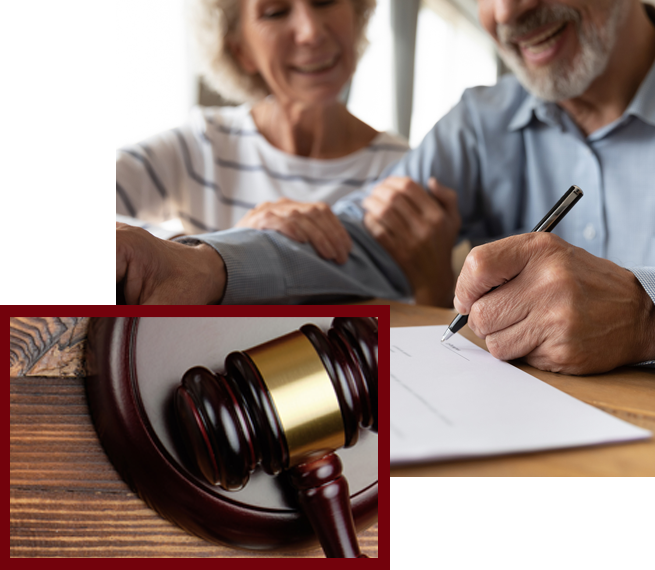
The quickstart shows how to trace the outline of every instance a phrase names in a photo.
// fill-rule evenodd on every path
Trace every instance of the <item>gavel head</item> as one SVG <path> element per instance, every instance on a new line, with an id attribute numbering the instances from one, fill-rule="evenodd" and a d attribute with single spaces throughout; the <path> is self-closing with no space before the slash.
<path id="1" fill-rule="evenodd" d="M 194 367 L 186 372 L 175 394 L 175 405 L 179 428 L 186 448 L 207 480 L 228 490 L 240 490 L 248 481 L 251 472 L 259 465 L 271 475 L 356 443 L 360 426 L 377 432 L 377 321 L 373 318 L 343 317 L 335 318 L 327 335 L 314 325 L 305 325 L 299 330 L 242 352 L 230 353 L 225 362 L 225 373 L 218 374 L 202 367 Z"/>

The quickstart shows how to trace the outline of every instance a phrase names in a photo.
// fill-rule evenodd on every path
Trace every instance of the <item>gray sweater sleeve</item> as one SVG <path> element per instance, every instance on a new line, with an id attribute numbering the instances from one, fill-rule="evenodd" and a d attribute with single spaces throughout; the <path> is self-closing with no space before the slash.
<path id="1" fill-rule="evenodd" d="M 353 240 L 353 246 L 348 261 L 342 266 L 318 256 L 311 245 L 298 243 L 277 232 L 235 228 L 226 231 L 179 238 L 182 243 L 204 242 L 214 247 L 224 260 L 227 271 L 227 285 L 222 304 L 291 304 L 328 302 L 350 298 L 377 297 L 388 299 L 408 299 L 411 295 L 411 287 L 401 270 L 393 260 L 366 230 L 357 214 L 358 207 L 351 202 L 350 211 L 344 211 L 338 215 Z"/>

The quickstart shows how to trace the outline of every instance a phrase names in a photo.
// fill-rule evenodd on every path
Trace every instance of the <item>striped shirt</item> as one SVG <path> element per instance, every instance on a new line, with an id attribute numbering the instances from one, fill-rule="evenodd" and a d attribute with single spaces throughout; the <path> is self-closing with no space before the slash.
<path id="1" fill-rule="evenodd" d="M 362 187 L 377 179 L 385 168 L 402 157 L 409 148 L 406 140 L 390 133 L 379 133 L 368 146 L 344 157 L 333 159 L 318 159 L 292 155 L 275 148 L 259 132 L 252 118 L 250 104 L 236 107 L 194 108 L 186 126 L 168 131 L 117 151 L 116 174 L 117 214 L 134 217 L 155 224 L 175 218 L 180 219 L 187 234 L 231 228 L 252 208 L 264 201 L 274 201 L 282 197 L 300 201 L 320 201 L 332 204 L 355 189 Z"/>

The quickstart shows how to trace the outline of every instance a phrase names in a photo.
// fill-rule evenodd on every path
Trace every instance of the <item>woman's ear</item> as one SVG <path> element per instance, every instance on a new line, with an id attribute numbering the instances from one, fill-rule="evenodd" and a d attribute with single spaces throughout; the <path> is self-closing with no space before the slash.
<path id="1" fill-rule="evenodd" d="M 247 50 L 242 44 L 242 38 L 231 38 L 227 40 L 227 46 L 231 53 L 243 70 L 252 75 L 256 74 L 258 71 L 257 67 Z"/>

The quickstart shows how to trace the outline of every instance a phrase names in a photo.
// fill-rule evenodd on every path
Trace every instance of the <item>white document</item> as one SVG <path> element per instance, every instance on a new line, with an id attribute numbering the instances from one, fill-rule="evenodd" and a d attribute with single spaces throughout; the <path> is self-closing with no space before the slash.
<path id="1" fill-rule="evenodd" d="M 498 360 L 457 333 L 442 345 L 440 341 L 446 326 L 390 328 L 391 412 L 390 458 L 392 464 L 430 460 L 442 460 L 551 449 L 644 439 L 652 435 L 649 431 L 632 425 L 572 397 L 507 363 Z"/>

